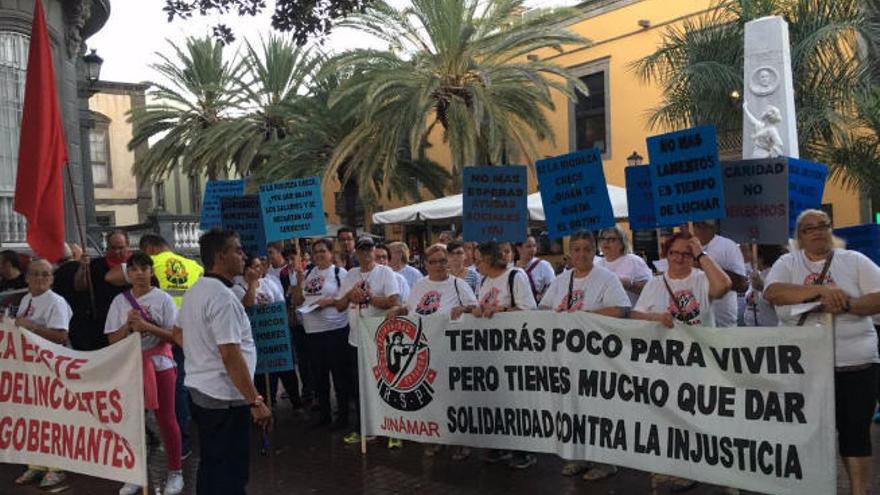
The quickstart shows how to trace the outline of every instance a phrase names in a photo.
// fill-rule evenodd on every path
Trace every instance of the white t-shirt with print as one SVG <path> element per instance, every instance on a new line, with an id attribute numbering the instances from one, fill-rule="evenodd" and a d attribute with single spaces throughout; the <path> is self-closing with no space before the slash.
<path id="1" fill-rule="evenodd" d="M 709 243 L 704 246 L 704 250 L 721 269 L 742 276 L 746 276 L 746 270 L 743 255 L 738 245 L 730 239 L 716 234 Z M 737 291 L 730 290 L 722 297 L 712 302 L 712 307 L 716 322 L 718 327 L 732 327 L 737 325 Z"/>
<path id="2" fill-rule="evenodd" d="M 331 298 L 336 299 L 340 295 L 339 291 L 342 281 L 348 273 L 342 266 L 338 268 L 339 284 L 337 281 L 336 266 L 331 264 L 328 268 L 322 270 L 316 266 L 307 271 L 303 286 L 304 306 L 312 305 L 320 299 Z M 332 305 L 318 308 L 302 315 L 304 328 L 306 333 L 319 333 L 344 328 L 348 323 L 348 315 L 344 312 L 340 312 Z"/>
<path id="3" fill-rule="evenodd" d="M 476 304 L 476 298 L 470 287 L 465 281 L 450 275 L 443 281 L 433 281 L 428 277 L 421 278 L 414 284 L 406 303 L 410 315 L 418 315 L 425 316 L 437 313 L 447 313 L 455 306 L 471 306 Z"/>
<path id="4" fill-rule="evenodd" d="M 876 333 L 874 329 L 871 317 L 847 313 L 834 316 L 835 346 L 835 365 L 839 367 L 860 365 L 879 362 Z M 834 249 L 834 254 L 825 285 L 840 288 L 852 297 L 859 297 L 880 291 L 880 268 L 864 255 L 856 251 L 841 249 Z M 784 283 L 810 285 L 821 274 L 825 261 L 808 261 L 801 250 L 782 255 L 773 265 L 765 281 L 765 290 L 775 283 Z M 792 306 L 776 306 L 777 314 L 781 325 L 796 326 L 799 316 L 792 316 Z M 803 325 L 823 325 L 825 313 L 812 313 Z"/>
<path id="5" fill-rule="evenodd" d="M 255 305 L 261 305 L 270 304 L 275 302 L 284 301 L 283 295 L 279 297 L 279 291 L 276 291 L 273 285 L 273 282 L 266 278 L 260 278 L 255 293 Z M 234 278 L 234 285 L 231 289 L 233 293 L 237 296 L 240 301 L 245 297 L 247 289 L 247 283 L 243 276 L 239 275 Z"/>
<path id="6" fill-rule="evenodd" d="M 555 272 L 551 264 L 545 260 L 535 257 L 525 264 L 522 268 L 531 279 L 536 291 L 538 301 L 545 294 L 551 283 L 555 280 L 556 276 Z M 530 271 L 528 269 L 532 267 Z"/>
<path id="7" fill-rule="evenodd" d="M 511 308 L 511 297 L 509 287 L 509 275 L 511 271 L 516 272 L 513 285 L 514 293 L 513 301 L 516 308 L 522 310 L 535 310 L 537 306 L 527 276 L 524 271 L 518 268 L 508 267 L 503 273 L 496 277 L 482 277 L 477 301 L 482 305 L 495 305 L 499 307 Z"/>
<path id="8" fill-rule="evenodd" d="M 709 280 L 702 270 L 693 269 L 688 277 L 681 279 L 673 279 L 663 275 L 655 276 L 645 286 L 635 306 L 634 311 L 653 313 L 670 313 L 675 320 L 691 325 L 698 325 L 710 327 L 716 326 L 709 295 Z M 678 305 L 674 304 L 671 299 L 667 288 L 664 282 L 664 277 L 678 300 Z M 682 309 L 680 314 L 678 307 Z"/>
<path id="9" fill-rule="evenodd" d="M 229 378 L 221 357 L 218 346 L 222 344 L 238 344 L 248 369 L 249 376 L 253 376 L 256 366 L 256 349 L 249 320 L 240 299 L 221 281 L 210 276 L 203 276 L 186 292 L 178 316 L 177 326 L 182 329 L 184 354 L 186 361 L 186 370 L 185 385 L 213 398 L 228 401 L 239 401 L 245 399 Z"/>
<path id="10" fill-rule="evenodd" d="M 360 267 L 352 268 L 342 280 L 342 287 L 339 293 L 340 298 L 356 287 L 364 288 L 371 297 L 384 297 L 394 295 L 399 295 L 398 281 L 393 270 L 387 266 L 381 265 L 375 265 L 370 271 L 365 273 Z M 358 343 L 359 327 L 359 316 L 368 317 L 380 317 L 386 315 L 387 309 L 381 309 L 370 303 L 360 304 L 352 302 L 349 306 L 348 314 L 350 327 L 349 340 L 350 345 L 357 347 Z"/>
<path id="11" fill-rule="evenodd" d="M 177 308 L 171 296 L 159 289 L 153 288 L 148 292 L 135 300 L 145 312 L 149 314 L 155 324 L 162 328 L 169 329 L 175 325 L 177 320 Z M 123 294 L 119 294 L 113 300 L 108 311 L 104 330 L 105 334 L 114 333 L 127 322 L 129 312 L 134 309 Z M 160 355 L 154 355 L 152 359 L 156 371 L 163 371 L 175 367 L 173 359 Z M 144 331 L 141 335 L 142 350 L 148 350 L 162 343 L 160 338 Z"/>
<path id="12" fill-rule="evenodd" d="M 627 278 L 634 283 L 642 282 L 646 282 L 652 278 L 653 274 L 651 270 L 643 259 L 635 254 L 628 253 L 619 257 L 613 261 L 609 261 L 605 258 L 599 258 L 594 260 L 594 264 L 601 267 L 606 268 L 614 273 L 619 277 Z M 640 295 L 626 289 L 626 293 L 629 298 L 632 305 L 634 305 Z"/>
<path id="13" fill-rule="evenodd" d="M 539 306 L 544 309 L 580 311 L 593 311 L 604 308 L 613 307 L 630 307 L 631 303 L 616 274 L 605 268 L 595 265 L 585 277 L 573 278 L 574 274 L 573 270 L 556 277 L 546 292 Z M 569 289 L 570 285 L 572 294 L 569 305 Z"/>
<path id="14" fill-rule="evenodd" d="M 395 277 L 397 282 L 399 292 L 398 293 L 400 301 L 405 302 L 408 298 L 411 290 L 410 285 L 406 278 L 402 274 L 398 272 L 394 272 Z"/>
<path id="15" fill-rule="evenodd" d="M 51 290 L 47 291 L 35 297 L 29 292 L 23 296 L 18 308 L 17 317 L 22 318 L 26 318 L 41 326 L 56 330 L 64 330 L 66 333 L 69 329 L 69 323 L 73 314 L 71 307 L 63 297 Z"/>

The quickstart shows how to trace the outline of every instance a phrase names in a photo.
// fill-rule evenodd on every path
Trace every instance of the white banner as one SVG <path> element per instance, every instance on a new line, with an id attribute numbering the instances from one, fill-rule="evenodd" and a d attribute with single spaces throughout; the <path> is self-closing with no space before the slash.
<path id="1" fill-rule="evenodd" d="M 146 461 L 144 437 L 144 408 L 141 346 L 139 336 L 135 335 L 107 348 L 91 352 L 76 351 L 50 342 L 28 331 L 15 326 L 11 318 L 0 321 L 0 462 L 42 465 L 118 481 L 146 485 Z"/>
<path id="2" fill-rule="evenodd" d="M 414 441 L 552 453 L 567 459 L 585 459 L 761 492 L 799 494 L 827 494 L 836 491 L 836 437 L 834 417 L 833 348 L 832 332 L 824 327 L 730 328 L 679 327 L 669 330 L 649 322 L 615 319 L 580 312 L 568 314 L 543 311 L 503 313 L 487 320 L 466 316 L 452 323 L 444 316 L 388 320 L 363 320 L 360 351 L 362 421 L 366 434 L 395 437 Z"/>

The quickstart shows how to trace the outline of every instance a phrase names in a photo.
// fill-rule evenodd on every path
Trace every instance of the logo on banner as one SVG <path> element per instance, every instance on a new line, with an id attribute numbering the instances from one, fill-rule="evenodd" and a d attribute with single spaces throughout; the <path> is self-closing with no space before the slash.
<path id="1" fill-rule="evenodd" d="M 434 394 L 432 384 L 436 376 L 436 371 L 430 368 L 430 350 L 428 341 L 422 330 L 422 322 L 419 318 L 418 326 L 412 321 L 402 318 L 394 318 L 384 322 L 376 329 L 375 342 L 377 350 L 377 363 L 372 370 L 380 396 L 389 406 L 401 411 L 418 411 L 430 403 Z"/>

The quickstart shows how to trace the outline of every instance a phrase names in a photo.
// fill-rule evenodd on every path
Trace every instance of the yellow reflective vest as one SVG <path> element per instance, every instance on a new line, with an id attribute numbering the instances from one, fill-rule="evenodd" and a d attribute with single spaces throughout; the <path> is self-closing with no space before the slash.
<path id="1" fill-rule="evenodd" d="M 197 262 L 169 251 L 165 251 L 156 255 L 152 256 L 154 273 L 159 283 L 159 288 L 171 295 L 179 310 L 183 295 L 202 275 L 204 270 Z"/>

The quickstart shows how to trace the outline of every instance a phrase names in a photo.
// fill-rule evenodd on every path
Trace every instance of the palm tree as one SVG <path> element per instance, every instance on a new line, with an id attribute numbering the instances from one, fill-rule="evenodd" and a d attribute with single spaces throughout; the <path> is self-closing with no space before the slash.
<path id="1" fill-rule="evenodd" d="M 296 106 L 296 102 L 304 97 L 314 77 L 314 71 L 322 59 L 309 48 L 299 46 L 290 39 L 272 34 L 256 48 L 247 41 L 243 62 L 246 74 L 235 82 L 234 88 L 241 96 L 243 110 L 221 121 L 206 134 L 206 140 L 224 145 L 215 147 L 205 153 L 205 159 L 221 160 L 230 159 L 241 175 L 249 175 L 256 172 L 268 159 L 268 149 L 272 143 L 282 140 L 293 133 L 295 127 L 305 123 Z"/>
<path id="2" fill-rule="evenodd" d="M 657 83 L 663 88 L 663 98 L 659 106 L 651 110 L 648 118 L 653 127 L 673 129 L 708 123 L 714 124 L 722 131 L 738 131 L 742 122 L 742 112 L 738 101 L 730 96 L 743 93 L 743 39 L 745 22 L 769 15 L 782 15 L 789 24 L 799 143 L 802 155 L 813 159 L 835 156 L 826 149 L 852 126 L 857 107 L 855 98 L 864 88 L 871 61 L 859 55 L 863 40 L 875 40 L 877 25 L 866 16 L 861 0 L 720 0 L 708 13 L 667 29 L 661 44 L 655 52 L 633 64 L 632 68 L 645 81 Z M 850 169 L 851 163 L 841 163 L 842 169 Z"/>
<path id="3" fill-rule="evenodd" d="M 344 71 L 353 75 L 330 99 L 333 108 L 354 97 L 360 102 L 356 126 L 337 146 L 325 174 L 332 175 L 352 157 L 370 156 L 377 162 L 369 164 L 377 170 L 393 170 L 400 155 L 397 151 L 404 142 L 409 150 L 422 150 L 432 131 L 439 125 L 443 140 L 451 152 L 453 187 L 457 189 L 462 165 L 500 164 L 512 150 L 531 162 L 536 156 L 535 139 L 553 139 L 553 134 L 544 112 L 554 110 L 550 91 L 557 90 L 573 99 L 573 87 L 585 93 L 586 87 L 565 69 L 530 54 L 547 49 L 561 51 L 563 45 L 585 46 L 587 40 L 562 28 L 560 24 L 572 14 L 567 10 L 537 12 L 527 20 L 523 19 L 523 0 L 413 0 L 411 7 L 398 10 L 381 0 L 368 4 L 367 9 L 344 20 L 339 25 L 361 30 L 389 44 L 388 50 L 359 49 L 338 55 L 327 68 L 331 71 Z M 367 164 L 367 160 L 359 159 L 353 163 Z"/>
<path id="4" fill-rule="evenodd" d="M 191 37 L 186 39 L 184 48 L 169 42 L 174 58 L 158 53 L 162 62 L 151 65 L 167 82 L 153 83 L 150 92 L 151 103 L 132 110 L 128 119 L 133 123 L 133 136 L 128 146 L 131 151 L 144 144 L 150 144 L 147 150 L 134 164 L 135 171 L 140 178 L 156 179 L 166 176 L 179 164 L 188 175 L 206 174 L 211 179 L 226 176 L 231 162 L 229 148 L 210 139 L 209 133 L 233 112 L 243 107 L 243 96 L 234 90 L 236 83 L 243 75 L 244 66 L 236 59 L 227 59 L 224 55 L 224 46 L 209 37 L 199 38 Z"/>
<path id="5" fill-rule="evenodd" d="M 338 179 L 342 186 L 342 197 L 346 214 L 345 222 L 350 225 L 358 224 L 355 204 L 360 198 L 368 218 L 380 199 L 407 198 L 417 202 L 423 200 L 419 183 L 434 197 L 441 196 L 449 182 L 449 173 L 438 164 L 424 157 L 424 149 L 414 157 L 408 150 L 407 143 L 402 143 L 395 150 L 397 155 L 392 168 L 381 168 L 382 160 L 373 155 L 377 148 L 366 144 L 343 158 L 343 164 L 335 170 L 335 176 L 326 173 L 328 165 L 339 143 L 358 126 L 355 110 L 359 102 L 353 97 L 339 101 L 333 109 L 328 102 L 346 76 L 326 71 L 324 77 L 314 80 L 307 96 L 288 103 L 286 112 L 298 116 L 298 124 L 287 137 L 271 144 L 267 150 L 268 159 L 254 177 L 256 182 L 269 182 L 291 177 L 324 176 L 325 181 Z"/>

